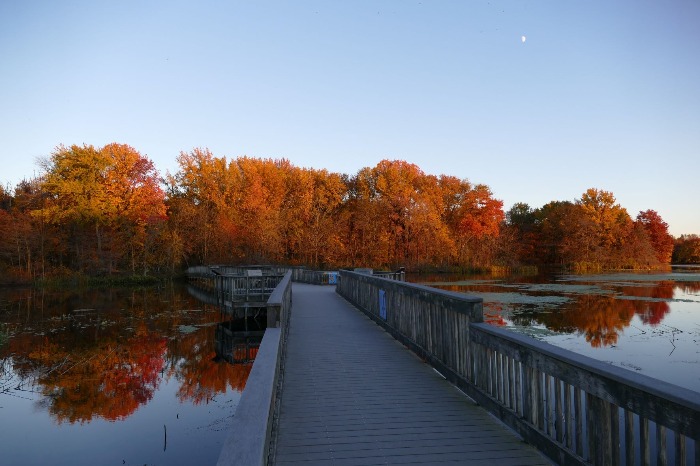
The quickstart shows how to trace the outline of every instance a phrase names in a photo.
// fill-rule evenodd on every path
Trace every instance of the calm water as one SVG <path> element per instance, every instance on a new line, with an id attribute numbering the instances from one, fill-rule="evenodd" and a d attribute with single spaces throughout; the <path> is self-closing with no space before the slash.
<path id="1" fill-rule="evenodd" d="M 534 277 L 504 276 L 455 277 L 451 276 L 410 277 L 411 281 L 483 297 L 485 318 L 489 323 L 506 327 L 563 348 L 700 392 L 700 269 L 678 268 L 668 273 L 619 273 L 599 275 L 545 275 Z"/>
<path id="2" fill-rule="evenodd" d="M 183 286 L 174 285 L 166 288 L 135 290 L 48 291 L 0 289 L 0 426 L 3 464 L 31 464 L 74 465 L 215 464 L 229 424 L 252 364 L 232 365 L 217 357 L 215 351 L 215 330 L 222 317 L 214 306 L 203 304 L 189 295 Z"/>

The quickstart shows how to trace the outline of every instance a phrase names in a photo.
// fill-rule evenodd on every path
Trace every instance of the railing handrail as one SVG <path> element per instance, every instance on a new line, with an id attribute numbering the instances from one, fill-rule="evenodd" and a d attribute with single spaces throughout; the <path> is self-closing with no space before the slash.
<path id="1" fill-rule="evenodd" d="M 428 286 L 412 283 L 399 281 L 386 278 L 379 276 L 365 274 L 348 270 L 340 270 L 341 280 L 344 274 L 361 282 L 379 284 L 385 289 L 389 290 L 400 291 L 410 290 L 410 293 L 414 294 L 419 297 L 433 300 L 437 297 L 440 302 L 461 302 L 470 305 L 478 305 L 479 311 L 482 311 L 482 299 L 478 297 L 456 292 L 434 288 Z M 472 313 L 469 314 L 471 322 L 483 322 L 483 312 Z M 456 309 L 458 312 L 469 313 L 469 311 L 462 309 Z"/>
<path id="2" fill-rule="evenodd" d="M 269 297 L 267 301 L 267 305 L 282 305 L 284 302 L 286 293 L 288 293 L 291 282 L 292 271 L 288 271 L 288 272 L 282 275 L 282 279 L 272 292 Z"/>
<path id="3" fill-rule="evenodd" d="M 514 332 L 483 323 L 472 323 L 470 327 L 476 327 L 479 331 L 493 335 L 499 338 L 527 348 L 536 352 L 608 379 L 615 382 L 624 384 L 648 394 L 674 402 L 681 407 L 700 412 L 700 393 L 674 384 L 607 363 Z M 568 383 L 572 383 L 574 381 L 559 377 Z M 699 423 L 700 418 L 696 418 Z"/>

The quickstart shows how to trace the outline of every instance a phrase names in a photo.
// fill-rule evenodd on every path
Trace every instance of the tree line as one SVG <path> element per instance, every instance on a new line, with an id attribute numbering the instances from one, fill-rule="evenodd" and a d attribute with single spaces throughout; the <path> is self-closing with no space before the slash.
<path id="1" fill-rule="evenodd" d="M 379 268 L 474 268 L 556 264 L 582 269 L 651 267 L 670 263 L 672 256 L 682 262 L 699 262 L 700 240 L 695 234 L 674 240 L 661 216 L 653 210 L 642 211 L 633 219 L 610 192 L 592 188 L 573 201 L 553 201 L 537 209 L 520 202 L 507 211 L 487 186 L 454 176 L 425 174 L 417 165 L 399 160 L 384 160 L 353 175 L 334 173 L 319 169 L 297 167 L 285 159 L 236 158 L 216 157 L 207 149 L 195 149 L 177 156 L 178 171 L 161 176 L 151 161 L 129 145 L 113 143 L 100 148 L 89 145 L 61 146 L 40 162 L 41 176 L 19 182 L 13 189 L 0 187 L 0 265 L 6 275 L 25 279 L 73 273 L 93 275 L 174 273 L 189 265 L 221 263 L 276 263 L 320 268 L 364 266 Z"/>

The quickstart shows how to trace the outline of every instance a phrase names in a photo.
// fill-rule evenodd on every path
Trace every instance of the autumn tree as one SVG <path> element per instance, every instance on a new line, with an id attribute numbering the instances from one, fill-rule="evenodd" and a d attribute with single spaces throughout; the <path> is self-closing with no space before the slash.
<path id="1" fill-rule="evenodd" d="M 384 160 L 373 168 L 363 168 L 353 177 L 348 180 L 348 199 L 344 205 L 345 218 L 346 234 L 345 245 L 350 263 L 358 265 L 364 264 L 376 267 L 396 267 L 400 265 L 413 266 L 446 263 L 451 259 L 454 245 L 447 226 L 442 219 L 444 199 L 436 177 L 424 174 L 416 165 L 401 161 Z"/>
<path id="2" fill-rule="evenodd" d="M 673 238 L 668 232 L 668 225 L 655 210 L 646 210 L 638 214 L 636 221 L 642 225 L 648 236 L 650 243 L 653 248 L 659 263 L 664 264 L 670 263 L 674 244 Z"/>
<path id="3" fill-rule="evenodd" d="M 590 231 L 598 247 L 602 248 L 604 254 L 609 253 L 616 247 L 623 243 L 632 226 L 632 221 L 626 210 L 617 203 L 613 194 L 607 191 L 589 188 L 576 203 L 581 209 L 590 227 Z"/>
<path id="4" fill-rule="evenodd" d="M 313 186 L 312 190 L 310 215 L 304 229 L 301 242 L 301 249 L 305 255 L 304 263 L 316 268 L 343 263 L 345 254 L 345 247 L 342 236 L 342 206 L 347 190 L 346 180 L 340 175 L 336 173 L 330 173 L 325 170 L 312 170 L 311 174 Z"/>
<path id="5" fill-rule="evenodd" d="M 505 224 L 500 234 L 510 235 L 508 251 L 512 258 L 509 262 L 521 263 L 536 262 L 536 256 L 535 252 L 537 244 L 537 222 L 536 211 L 526 203 L 516 203 L 505 213 Z"/>
<path id="6" fill-rule="evenodd" d="M 417 238 L 411 238 L 411 230 L 416 211 L 421 208 L 431 207 L 421 198 L 423 193 L 420 186 L 424 179 L 425 175 L 416 165 L 401 161 L 392 161 L 384 160 L 371 170 L 372 181 L 376 191 L 375 198 L 379 209 L 377 221 L 381 222 L 388 237 L 386 245 L 388 249 L 385 254 L 390 258 L 391 265 L 395 266 L 406 261 L 410 242 Z"/>
<path id="7" fill-rule="evenodd" d="M 355 266 L 362 264 L 366 266 L 387 266 L 390 260 L 388 253 L 390 249 L 390 236 L 386 228 L 386 221 L 378 200 L 379 194 L 376 187 L 376 181 L 370 168 L 365 167 L 348 181 L 348 199 L 345 203 L 344 210 L 346 225 L 344 242 L 347 250 L 347 264 Z"/>
<path id="8" fill-rule="evenodd" d="M 175 260 L 179 255 L 187 263 L 201 264 L 214 263 L 221 259 L 221 245 L 232 247 L 222 236 L 221 224 L 229 226 L 223 230 L 230 238 L 234 233 L 231 225 L 236 215 L 230 211 L 237 192 L 236 184 L 232 179 L 225 159 L 217 158 L 207 149 L 197 148 L 189 152 L 181 152 L 177 158 L 179 169 L 175 174 L 168 176 L 169 192 L 168 204 L 171 214 L 169 220 L 169 236 L 181 247 L 171 252 L 171 260 Z"/>
<path id="9" fill-rule="evenodd" d="M 495 199 L 488 186 L 481 184 L 473 186 L 468 180 L 444 175 L 439 178 L 443 199 L 443 208 L 442 217 L 449 229 L 450 235 L 454 238 L 457 264 L 462 265 L 488 265 L 495 256 L 495 244 L 492 240 L 500 235 L 500 224 L 505 218 L 502 201 Z"/>
<path id="10" fill-rule="evenodd" d="M 62 249 L 60 245 L 62 238 L 60 232 L 50 227 L 44 215 L 33 215 L 45 205 L 45 195 L 42 190 L 41 180 L 36 178 L 21 181 L 15 188 L 13 194 L 4 189 L 0 192 L 2 207 L 0 211 L 0 260 L 10 267 L 6 278 L 21 280 L 29 280 L 44 275 L 46 267 L 50 265 L 51 246 L 58 250 Z"/>
<path id="11" fill-rule="evenodd" d="M 692 234 L 688 235 L 682 235 L 674 241 L 674 246 L 672 258 L 674 264 L 700 264 L 700 235 Z"/>
<path id="12" fill-rule="evenodd" d="M 127 145 L 110 144 L 100 149 L 87 145 L 59 146 L 43 163 L 44 173 L 42 187 L 47 199 L 46 205 L 34 211 L 35 215 L 47 218 L 50 223 L 61 226 L 70 231 L 71 253 L 79 270 L 111 272 L 120 267 L 128 267 L 133 272 L 140 270 L 145 274 L 156 254 L 153 250 L 156 240 L 152 232 L 153 227 L 165 219 L 164 193 L 159 185 L 158 174 L 152 162 Z"/>

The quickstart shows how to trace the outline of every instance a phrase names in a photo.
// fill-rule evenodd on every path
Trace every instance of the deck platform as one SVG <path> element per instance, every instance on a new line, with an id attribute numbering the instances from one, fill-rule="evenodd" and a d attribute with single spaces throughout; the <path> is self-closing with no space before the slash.
<path id="1" fill-rule="evenodd" d="M 307 285 L 295 283 L 293 287 L 293 301 L 278 421 L 273 436 L 275 450 L 271 456 L 275 465 L 337 465 L 428 464 L 548 465 L 552 463 L 472 401 L 358 310 L 336 294 L 334 287 Z"/>

